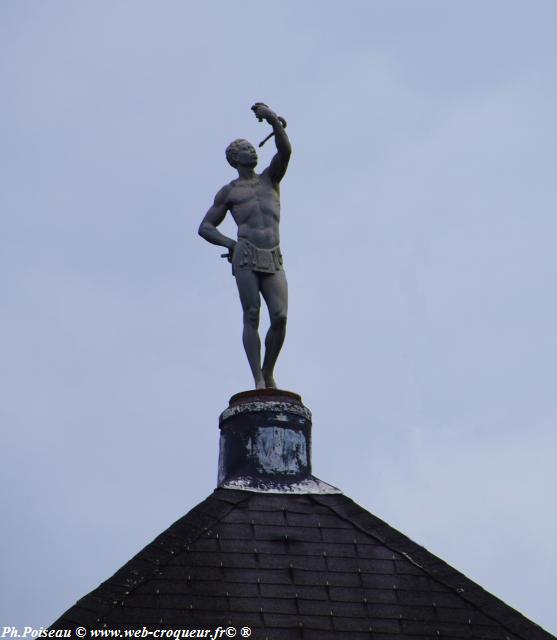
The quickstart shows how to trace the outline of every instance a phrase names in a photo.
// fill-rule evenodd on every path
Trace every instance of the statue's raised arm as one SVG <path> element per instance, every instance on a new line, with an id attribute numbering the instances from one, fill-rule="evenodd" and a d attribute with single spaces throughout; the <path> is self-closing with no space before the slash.
<path id="1" fill-rule="evenodd" d="M 266 120 L 273 128 L 277 151 L 268 168 L 259 175 L 255 170 L 258 161 L 257 152 L 251 143 L 244 139 L 236 139 L 226 148 L 226 157 L 229 163 L 238 173 L 238 177 L 220 189 L 199 228 L 199 234 L 208 242 L 228 248 L 229 252 L 226 256 L 232 264 L 232 270 L 236 280 L 243 312 L 243 343 L 254 380 L 256 388 L 275 387 L 274 368 L 285 337 L 288 300 L 287 285 L 280 246 L 280 201 L 279 184 L 285 174 L 291 153 L 290 143 L 285 131 L 286 121 L 263 103 L 256 103 L 252 108 L 259 120 Z M 265 356 L 261 363 L 261 344 L 258 330 L 262 296 L 269 310 L 270 326 L 265 341 Z M 223 221 L 229 211 L 238 227 L 237 241 L 226 236 L 216 229 Z"/>
<path id="2" fill-rule="evenodd" d="M 273 183 L 278 184 L 285 175 L 288 165 L 292 150 L 290 142 L 285 130 L 285 121 L 267 106 L 263 103 L 256 103 L 251 107 L 259 121 L 266 120 L 272 127 L 276 145 L 277 151 L 270 164 L 267 170 L 270 177 Z"/>

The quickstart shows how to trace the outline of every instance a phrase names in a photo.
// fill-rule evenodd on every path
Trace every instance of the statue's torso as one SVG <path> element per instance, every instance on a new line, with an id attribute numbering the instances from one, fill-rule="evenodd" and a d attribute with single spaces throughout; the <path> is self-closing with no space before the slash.
<path id="1" fill-rule="evenodd" d="M 228 204 L 232 215 L 238 227 L 238 238 L 243 238 L 260 248 L 271 248 L 279 245 L 280 198 L 278 189 L 264 173 L 247 180 L 239 179 L 230 183 L 230 189 L 228 195 Z"/>

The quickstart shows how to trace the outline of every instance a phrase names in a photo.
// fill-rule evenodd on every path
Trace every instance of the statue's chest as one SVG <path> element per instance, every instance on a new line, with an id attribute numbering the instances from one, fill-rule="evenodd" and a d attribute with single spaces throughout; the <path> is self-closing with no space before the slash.
<path id="1" fill-rule="evenodd" d="M 269 185 L 260 181 L 256 182 L 236 185 L 231 194 L 232 206 L 240 206 L 254 203 L 271 202 L 278 198 L 278 197 L 273 188 Z"/>

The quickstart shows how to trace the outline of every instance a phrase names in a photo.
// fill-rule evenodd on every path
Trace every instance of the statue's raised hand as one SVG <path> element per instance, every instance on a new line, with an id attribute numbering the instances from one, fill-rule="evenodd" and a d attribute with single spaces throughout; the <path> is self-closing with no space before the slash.
<path id="1" fill-rule="evenodd" d="M 278 119 L 277 114 L 273 111 L 264 103 L 259 102 L 254 104 L 251 108 L 259 121 L 266 120 L 270 124 Z"/>

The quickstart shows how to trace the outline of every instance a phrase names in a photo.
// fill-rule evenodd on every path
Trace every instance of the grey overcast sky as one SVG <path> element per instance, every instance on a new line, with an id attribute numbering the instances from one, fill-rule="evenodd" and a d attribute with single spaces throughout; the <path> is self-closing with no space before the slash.
<path id="1" fill-rule="evenodd" d="M 218 249 L 197 237 L 197 228 L 216 191 L 235 176 L 223 157 L 226 144 L 238 136 L 259 142 L 270 130 L 248 110 L 254 101 L 264 101 L 287 119 L 294 152 L 282 190 L 282 243 L 290 289 L 289 330 L 276 375 L 280 386 L 300 392 L 314 415 L 314 472 L 550 631 L 557 632 L 554 580 L 556 571 L 557 269 L 556 2 L 407 0 L 243 2 L 166 0 L 4 0 L 0 4 L 0 212 L 2 489 L 1 625 L 47 625 L 213 490 L 216 483 L 218 416 L 232 394 L 252 385 L 241 343 L 241 313 L 233 278 Z M 269 142 L 261 152 L 261 167 L 270 161 L 274 146 Z"/>

